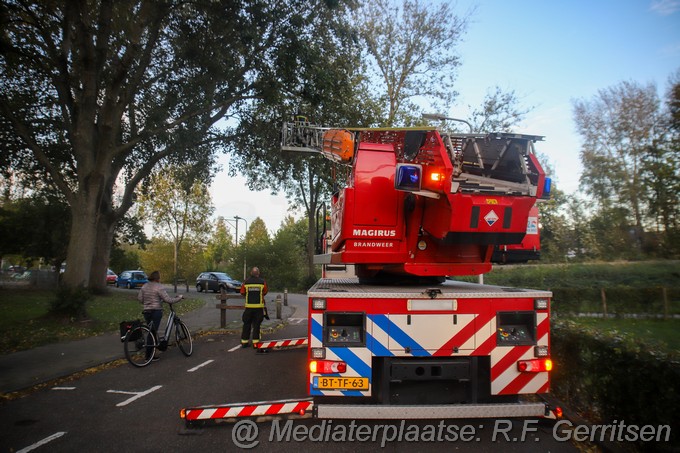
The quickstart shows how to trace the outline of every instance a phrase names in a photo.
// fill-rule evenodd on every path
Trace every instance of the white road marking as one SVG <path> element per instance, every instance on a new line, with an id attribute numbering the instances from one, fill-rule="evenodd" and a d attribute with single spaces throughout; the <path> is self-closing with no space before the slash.
<path id="1" fill-rule="evenodd" d="M 51 389 L 52 390 L 74 390 L 77 388 L 75 387 L 62 387 L 56 386 Z"/>
<path id="2" fill-rule="evenodd" d="M 213 362 L 214 360 L 212 359 L 198 365 L 195 367 L 188 370 L 186 371 L 189 372 L 193 372 L 201 368 L 202 367 L 207 365 Z"/>
<path id="3" fill-rule="evenodd" d="M 19 453 L 25 453 L 31 451 L 56 439 L 63 436 L 67 432 L 58 432 L 48 437 L 41 440 L 40 441 L 20 450 L 16 452 Z"/>
<path id="4" fill-rule="evenodd" d="M 162 384 L 151 388 L 143 392 L 133 392 L 123 391 L 111 390 L 107 390 L 107 393 L 115 393 L 136 395 L 116 405 L 117 407 L 121 407 L 126 405 L 134 401 L 155 391 L 161 388 Z"/>
<path id="5" fill-rule="evenodd" d="M 234 351 L 242 348 L 241 344 L 236 346 L 228 350 L 228 352 L 234 352 Z"/>
<path id="6" fill-rule="evenodd" d="M 288 320 L 287 320 L 289 324 L 293 324 L 297 325 L 305 323 L 308 320 L 305 318 L 288 318 Z"/>

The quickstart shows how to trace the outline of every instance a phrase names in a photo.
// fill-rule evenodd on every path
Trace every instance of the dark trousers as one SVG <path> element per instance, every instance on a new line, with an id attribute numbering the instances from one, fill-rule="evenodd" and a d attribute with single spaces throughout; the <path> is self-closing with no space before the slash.
<path id="1" fill-rule="evenodd" d="M 150 328 L 157 340 L 158 338 L 157 332 L 161 324 L 163 314 L 163 310 L 151 310 L 147 311 L 143 311 L 144 318 L 146 323 Z M 152 347 L 147 347 L 146 354 L 146 358 L 150 357 L 153 353 L 154 348 Z M 147 344 L 152 344 L 151 338 L 147 338 Z"/>
<path id="2" fill-rule="evenodd" d="M 243 328 L 241 338 L 241 344 L 248 344 L 251 334 L 251 329 L 252 331 L 253 344 L 260 342 L 260 326 L 264 318 L 263 308 L 245 308 L 243 315 L 242 314 Z"/>

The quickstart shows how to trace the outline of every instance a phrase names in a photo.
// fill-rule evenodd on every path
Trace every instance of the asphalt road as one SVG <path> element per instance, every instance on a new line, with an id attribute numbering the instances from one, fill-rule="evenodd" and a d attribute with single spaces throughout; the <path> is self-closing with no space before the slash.
<path id="1" fill-rule="evenodd" d="M 279 350 L 264 354 L 240 348 L 238 335 L 209 335 L 196 340 L 192 357 L 186 358 L 175 348 L 168 349 L 159 361 L 139 370 L 125 363 L 36 392 L 22 398 L 0 404 L 0 452 L 33 451 L 67 452 L 80 451 L 120 452 L 193 451 L 234 451 L 251 448 L 255 451 L 295 451 L 322 448 L 326 451 L 372 451 L 383 448 L 388 451 L 543 451 L 577 451 L 570 442 L 559 442 L 554 439 L 552 427 L 531 422 L 487 420 L 363 421 L 307 420 L 218 425 L 188 429 L 178 413 L 182 407 L 227 403 L 261 401 L 306 397 L 305 383 L 306 349 Z M 270 335 L 268 339 L 307 336 L 305 313 L 297 312 L 286 327 Z"/>

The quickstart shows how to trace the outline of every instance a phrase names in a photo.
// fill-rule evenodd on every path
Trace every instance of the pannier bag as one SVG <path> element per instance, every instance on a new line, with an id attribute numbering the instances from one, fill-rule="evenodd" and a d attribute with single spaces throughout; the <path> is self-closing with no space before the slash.
<path id="1" fill-rule="evenodd" d="M 127 334 L 132 330 L 144 324 L 139 320 L 135 320 L 133 321 L 124 321 L 120 323 L 120 336 L 121 342 L 124 342 Z M 141 335 L 142 331 L 136 331 L 133 335 L 137 338 L 131 337 L 129 341 L 135 341 Z"/>

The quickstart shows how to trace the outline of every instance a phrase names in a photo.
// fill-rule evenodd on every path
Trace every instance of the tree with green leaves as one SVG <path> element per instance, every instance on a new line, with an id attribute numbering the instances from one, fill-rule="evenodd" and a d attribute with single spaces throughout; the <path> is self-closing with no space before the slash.
<path id="1" fill-rule="evenodd" d="M 523 107 L 520 103 L 520 99 L 514 90 L 504 90 L 497 86 L 493 89 L 488 91 L 483 100 L 481 105 L 473 110 L 471 115 L 470 122 L 474 132 L 512 132 L 513 128 L 517 127 L 533 109 L 533 107 Z"/>
<path id="2" fill-rule="evenodd" d="M 194 178 L 194 166 L 175 166 L 157 170 L 151 175 L 147 190 L 139 199 L 142 217 L 147 219 L 153 227 L 154 234 L 158 237 L 169 240 L 173 247 L 173 260 L 174 264 L 172 278 L 186 277 L 180 270 L 181 259 L 179 253 L 185 240 L 197 243 L 205 243 L 211 230 L 210 217 L 214 209 L 207 184 L 200 180 Z"/>
<path id="3" fill-rule="evenodd" d="M 655 85 L 651 83 L 644 85 L 633 82 L 623 82 L 615 86 L 600 90 L 593 99 L 574 101 L 574 116 L 578 131 L 582 138 L 581 159 L 584 169 L 580 183 L 597 204 L 591 224 L 600 240 L 600 250 L 604 258 L 619 256 L 619 247 L 635 249 L 625 257 L 638 258 L 643 251 L 646 236 L 645 232 L 657 227 L 659 220 L 670 219 L 677 210 L 678 165 L 680 161 L 667 138 L 672 135 L 668 113 L 663 111 Z M 674 228 L 670 224 L 667 232 Z"/>
<path id="4" fill-rule="evenodd" d="M 366 3 L 357 13 L 358 30 L 362 39 L 365 43 L 368 59 L 366 67 L 379 89 L 379 97 L 387 113 L 381 126 L 411 125 L 420 121 L 420 108 L 415 102 L 416 98 L 424 98 L 431 102 L 434 109 L 440 111 L 448 111 L 456 97 L 455 80 L 460 60 L 455 47 L 460 43 L 468 25 L 470 14 L 457 15 L 449 2 L 433 4 L 418 0 L 405 0 L 398 2 L 387 0 L 374 0 Z"/>
<path id="5" fill-rule="evenodd" d="M 306 264 L 307 231 L 307 219 L 301 219 L 296 221 L 291 217 L 287 217 L 281 224 L 274 237 L 271 244 L 272 253 L 267 264 L 269 270 L 267 282 L 270 288 L 306 291 L 313 282 L 307 279 Z"/>
<path id="6" fill-rule="evenodd" d="M 71 287 L 96 287 L 107 268 L 115 226 L 133 205 L 138 187 L 157 165 L 190 162 L 205 170 L 211 167 L 216 149 L 230 140 L 231 132 L 222 120 L 238 117 L 251 100 L 275 98 L 283 82 L 315 67 L 318 61 L 305 61 L 302 67 L 291 57 L 316 39 L 332 39 L 332 30 L 323 23 L 308 27 L 300 19 L 308 9 L 320 15 L 342 4 L 336 0 L 255 0 L 243 3 L 228 0 L 164 1 L 139 0 L 43 1 L 2 0 L 0 7 L 0 49 L 0 130 L 8 153 L 3 153 L 0 165 L 45 179 L 66 198 L 72 216 L 64 285 Z"/>
<path id="7" fill-rule="evenodd" d="M 0 206 L 0 256 L 11 254 L 20 255 L 27 261 L 42 259 L 45 263 L 58 267 L 64 261 L 66 254 L 66 245 L 68 241 L 69 219 L 69 210 L 64 201 L 54 196 L 36 196 L 29 198 L 24 198 L 7 201 Z"/>
<path id="8" fill-rule="evenodd" d="M 233 258 L 234 251 L 234 239 L 227 227 L 225 219 L 220 216 L 217 220 L 212 236 L 208 241 L 204 251 L 205 263 L 205 270 L 223 270 Z"/>
<path id="9" fill-rule="evenodd" d="M 567 199 L 565 208 L 566 216 L 568 220 L 568 233 L 563 240 L 566 244 L 566 256 L 579 261 L 583 261 L 589 259 L 600 258 L 597 254 L 597 238 L 593 236 L 593 231 L 591 228 L 589 211 L 590 213 L 593 203 L 582 197 L 572 196 Z"/>
<path id="10" fill-rule="evenodd" d="M 156 270 L 160 270 L 163 282 L 168 283 L 172 283 L 172 276 L 175 271 L 175 263 L 174 259 L 175 251 L 175 245 L 172 241 L 162 238 L 153 238 L 146 248 L 146 249 L 139 252 L 140 266 L 147 274 Z M 203 270 L 203 258 L 201 252 L 202 244 L 191 240 L 184 240 L 179 250 L 179 254 L 183 257 L 181 265 L 181 271 L 189 286 L 193 286 L 195 277 Z M 181 288 L 182 284 L 176 285 Z"/>
<path id="11" fill-rule="evenodd" d="M 266 275 L 270 270 L 269 264 L 272 252 L 270 235 L 264 222 L 261 218 L 257 217 L 249 225 L 244 238 L 237 247 L 234 259 L 229 267 L 229 273 L 235 278 L 247 278 L 249 269 L 255 266 L 260 268 L 262 275 Z"/>
<path id="12" fill-rule="evenodd" d="M 615 86 L 600 90 L 592 100 L 578 100 L 574 102 L 574 117 L 578 131 L 582 138 L 581 159 L 584 169 L 580 182 L 597 203 L 600 212 L 620 213 L 619 209 L 630 212 L 630 221 L 641 233 L 644 225 L 644 195 L 645 189 L 642 184 L 642 162 L 645 154 L 654 141 L 657 133 L 656 128 L 659 123 L 659 101 L 654 84 L 641 85 L 633 82 L 623 82 Z"/>
<path id="13" fill-rule="evenodd" d="M 663 133 L 654 142 L 643 157 L 642 181 L 647 189 L 646 194 L 646 201 L 649 207 L 649 215 L 653 230 L 662 237 L 654 251 L 660 257 L 672 257 L 680 255 L 680 69 L 669 78 L 669 86 L 666 92 L 666 106 L 662 122 Z"/>
<path id="14" fill-rule="evenodd" d="M 273 192 L 283 191 L 294 207 L 305 214 L 308 226 L 306 271 L 309 279 L 315 276 L 315 267 L 313 263 L 316 213 L 320 206 L 327 201 L 336 186 L 331 163 L 322 157 L 306 154 L 282 153 L 280 149 L 282 121 L 293 121 L 295 115 L 303 115 L 315 124 L 326 126 L 376 125 L 379 121 L 379 107 L 372 99 L 371 90 L 363 72 L 360 43 L 356 39 L 356 32 L 349 20 L 349 2 L 339 4 L 336 10 L 306 8 L 300 11 L 298 22 L 307 40 L 278 63 L 297 70 L 292 70 L 289 77 L 283 80 L 275 100 L 252 100 L 246 113 L 241 116 L 235 139 L 229 144 L 233 155 L 230 170 L 231 174 L 240 173 L 247 177 L 249 188 L 255 190 L 269 189 Z M 283 39 L 293 39 L 287 35 L 293 31 L 286 31 Z"/>

